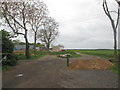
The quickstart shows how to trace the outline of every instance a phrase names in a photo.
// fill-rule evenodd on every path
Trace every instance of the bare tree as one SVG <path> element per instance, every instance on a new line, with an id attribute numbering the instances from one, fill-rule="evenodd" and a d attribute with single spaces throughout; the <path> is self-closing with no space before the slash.
<path id="1" fill-rule="evenodd" d="M 64 46 L 60 44 L 57 46 L 62 49 L 64 48 Z"/>
<path id="2" fill-rule="evenodd" d="M 50 17 L 46 17 L 44 20 L 43 26 L 39 33 L 38 37 L 41 41 L 45 43 L 47 49 L 49 52 L 50 45 L 53 40 L 55 40 L 55 39 L 58 35 L 58 24 L 55 20 Z"/>
<path id="3" fill-rule="evenodd" d="M 38 31 L 40 30 L 42 25 L 42 20 L 44 19 L 44 15 L 45 17 L 48 13 L 47 7 L 46 4 L 45 4 L 42 2 L 36 2 L 32 5 L 31 6 L 32 9 L 30 14 L 29 15 L 30 21 L 29 19 L 31 28 L 32 32 L 33 30 L 34 36 L 34 51 L 36 49 L 37 35 Z"/>
<path id="4" fill-rule="evenodd" d="M 1 2 L 0 5 L 0 9 L 4 18 L 6 22 L 13 31 L 15 35 L 16 34 L 19 35 L 23 35 L 25 39 L 26 43 L 26 53 L 25 51 L 26 58 L 29 58 L 29 47 L 28 36 L 28 32 L 30 29 L 29 25 L 31 24 L 29 24 L 30 20 L 29 16 L 31 13 L 35 13 L 31 11 L 34 9 L 31 7 L 32 3 L 30 2 Z"/>
<path id="5" fill-rule="evenodd" d="M 110 19 L 113 30 L 114 38 L 114 57 L 116 61 L 117 59 L 117 29 L 119 21 L 119 17 L 120 11 L 119 10 L 119 6 L 118 7 L 117 16 L 117 22 L 114 21 L 110 13 L 107 2 L 106 0 L 103 0 L 103 9 L 105 13 L 108 17 Z M 116 1 L 118 4 L 119 5 L 120 5 L 120 2 L 117 0 Z M 116 12 L 116 11 L 115 10 L 115 12 Z"/>

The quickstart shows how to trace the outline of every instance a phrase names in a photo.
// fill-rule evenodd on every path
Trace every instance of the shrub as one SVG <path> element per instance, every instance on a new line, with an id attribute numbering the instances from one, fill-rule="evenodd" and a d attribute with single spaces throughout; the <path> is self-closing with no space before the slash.
<path id="1" fill-rule="evenodd" d="M 11 39 L 12 35 L 11 37 L 10 33 L 4 30 L 1 30 L 0 33 L 2 36 L 2 53 L 12 53 L 14 48 L 14 44 L 12 40 Z"/>
<path id="2" fill-rule="evenodd" d="M 8 54 L 5 60 L 4 58 L 2 61 L 2 65 L 4 66 L 8 65 L 9 66 L 13 66 L 17 64 L 17 60 L 18 60 L 17 56 L 15 54 L 11 53 L 12 54 Z"/>
<path id="3" fill-rule="evenodd" d="M 18 60 L 22 60 L 26 59 L 26 56 L 23 54 L 17 54 L 17 58 Z"/>

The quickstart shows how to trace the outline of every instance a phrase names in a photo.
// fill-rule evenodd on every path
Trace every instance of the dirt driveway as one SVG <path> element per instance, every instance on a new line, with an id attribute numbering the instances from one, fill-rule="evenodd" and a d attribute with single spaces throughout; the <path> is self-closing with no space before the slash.
<path id="1" fill-rule="evenodd" d="M 22 64 L 17 66 L 13 69 L 5 72 L 3 72 L 3 88 L 117 88 L 118 86 L 118 75 L 108 70 L 67 70 L 66 67 L 66 59 L 61 59 L 54 56 L 46 56 L 38 60 L 30 61 L 26 61 Z M 18 77 L 17 74 L 23 74 L 23 76 Z M 86 55 L 82 55 L 81 59 L 86 57 Z M 71 62 L 75 60 L 75 57 L 74 59 L 70 59 L 71 61 Z M 87 56 L 89 58 L 93 58 L 92 56 Z M 100 59 L 97 57 L 93 57 L 97 59 Z"/>

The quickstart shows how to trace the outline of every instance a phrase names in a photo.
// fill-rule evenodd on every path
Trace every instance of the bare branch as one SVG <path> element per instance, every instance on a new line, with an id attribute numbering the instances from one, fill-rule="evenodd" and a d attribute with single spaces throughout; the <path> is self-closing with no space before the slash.
<path id="1" fill-rule="evenodd" d="M 118 6 L 118 11 L 117 15 L 118 13 L 117 20 L 116 24 L 115 29 L 117 29 L 119 23 L 120 11 Z"/>
<path id="2" fill-rule="evenodd" d="M 56 21 L 55 23 L 55 20 L 50 17 L 46 17 L 43 25 L 43 28 L 39 34 L 40 38 L 41 41 L 46 43 L 47 50 L 48 48 L 49 50 L 49 47 L 51 43 L 58 35 L 58 25 Z"/>

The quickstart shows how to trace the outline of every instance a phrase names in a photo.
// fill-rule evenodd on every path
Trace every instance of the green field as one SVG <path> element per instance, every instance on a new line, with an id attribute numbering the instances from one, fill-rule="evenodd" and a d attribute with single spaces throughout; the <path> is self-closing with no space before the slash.
<path id="1" fill-rule="evenodd" d="M 67 50 L 71 52 L 71 51 L 74 52 L 79 52 L 85 54 L 97 56 L 108 59 L 113 59 L 114 57 L 114 51 L 112 50 Z"/>
<path id="2" fill-rule="evenodd" d="M 86 51 L 80 51 L 81 53 L 85 53 L 86 54 L 98 56 L 104 58 L 109 59 L 113 59 L 114 57 L 114 51 L 112 50 L 93 50 L 89 51 L 90 50 Z"/>

